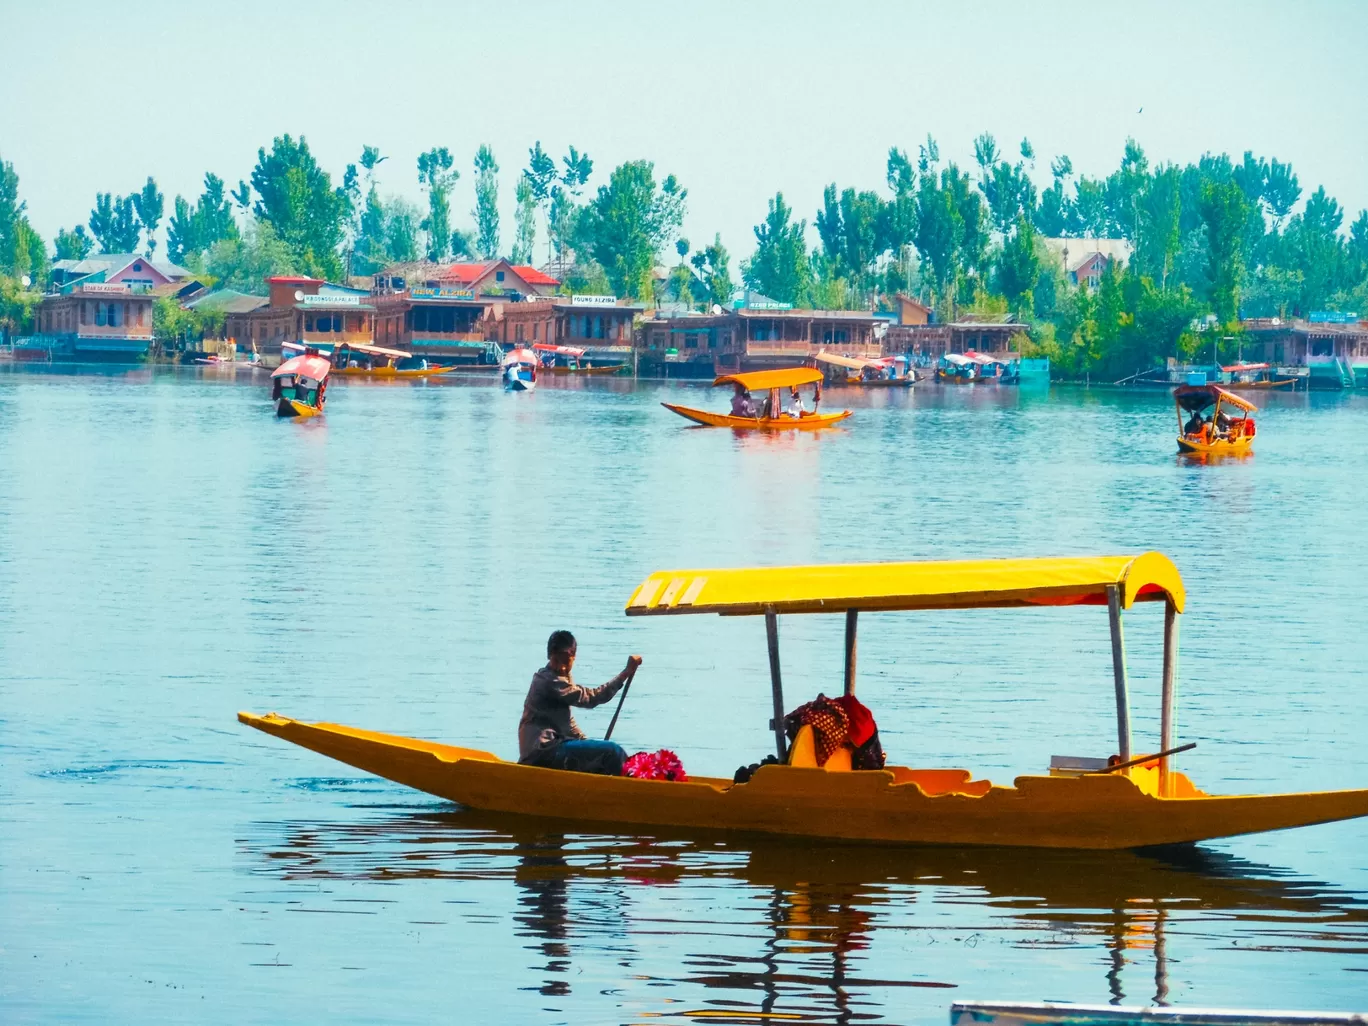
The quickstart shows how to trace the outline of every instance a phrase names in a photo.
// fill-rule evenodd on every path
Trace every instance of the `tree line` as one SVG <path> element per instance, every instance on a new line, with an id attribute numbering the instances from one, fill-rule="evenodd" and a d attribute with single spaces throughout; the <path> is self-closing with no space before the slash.
<path id="1" fill-rule="evenodd" d="M 1076 174 L 1069 156 L 1059 155 L 1040 168 L 1029 139 L 1009 152 L 988 132 L 974 140 L 972 166 L 945 160 L 930 136 L 915 151 L 890 147 L 880 188 L 828 184 L 809 222 L 777 191 L 754 230 L 755 253 L 739 265 L 740 284 L 779 302 L 830 309 L 886 308 L 898 292 L 919 297 L 942 317 L 1014 315 L 1033 348 L 1051 356 L 1065 374 L 1130 372 L 1203 345 L 1193 323 L 1214 322 L 1222 335 L 1237 331 L 1240 316 L 1303 316 L 1317 309 L 1368 309 L 1368 210 L 1346 225 L 1346 213 L 1322 186 L 1306 197 L 1292 165 L 1273 158 L 1205 154 L 1193 164 L 1152 163 L 1136 141 L 1127 140 L 1117 169 L 1102 178 Z M 420 153 L 413 171 L 424 205 L 379 190 L 379 167 L 391 159 L 369 144 L 337 180 L 317 162 L 304 138 L 282 135 L 260 149 L 249 178 L 232 186 L 210 171 L 197 198 L 175 197 L 169 212 L 154 177 L 129 195 L 98 192 L 86 223 L 58 231 L 51 251 L 29 223 L 13 166 L 0 160 L 0 303 L 12 331 L 24 326 L 54 259 L 80 259 L 96 251 L 157 253 L 159 228 L 165 221 L 165 257 L 220 285 L 253 292 L 269 274 L 302 273 L 337 281 L 397 263 L 508 257 L 516 263 L 554 262 L 572 292 L 609 292 L 647 302 L 666 300 L 701 309 L 731 302 L 738 287 L 720 234 L 698 250 L 680 235 L 689 191 L 672 174 L 658 177 L 652 161 L 627 161 L 593 189 L 594 161 L 572 145 L 558 160 L 537 141 L 516 173 L 514 225 L 506 234 L 500 223 L 500 166 L 490 146 L 480 145 L 468 165 L 475 193 L 468 229 L 456 228 L 451 202 L 462 169 L 447 146 Z M 1096 289 L 1077 286 L 1042 240 L 1048 237 L 1123 238 L 1132 248 L 1128 262 L 1110 265 Z M 671 248 L 678 258 L 662 283 L 655 271 Z"/>

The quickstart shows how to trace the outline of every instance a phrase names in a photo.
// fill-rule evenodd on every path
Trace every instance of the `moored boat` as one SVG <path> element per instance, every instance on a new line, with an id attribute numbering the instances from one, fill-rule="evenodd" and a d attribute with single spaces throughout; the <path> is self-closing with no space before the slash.
<path id="1" fill-rule="evenodd" d="M 1227 387 L 1234 391 L 1253 390 L 1294 390 L 1298 379 L 1286 375 L 1279 377 L 1277 372 L 1269 363 L 1240 363 L 1235 365 L 1221 366 L 1221 370 L 1232 375 Z"/>
<path id="2" fill-rule="evenodd" d="M 891 387 L 913 387 L 916 375 L 911 371 L 910 360 L 904 356 L 893 356 L 878 358 L 854 358 L 820 351 L 812 358 L 832 370 L 827 379 L 829 384 L 868 388 Z"/>
<path id="3" fill-rule="evenodd" d="M 728 427 L 739 430 L 812 430 L 830 426 L 851 416 L 850 409 L 834 413 L 818 413 L 822 372 L 812 368 L 796 367 L 718 376 L 713 383 L 714 387 L 730 384 L 736 389 L 732 413 L 721 414 L 670 403 L 661 403 L 665 408 L 701 426 Z M 816 385 L 812 410 L 798 409 L 791 403 L 788 411 L 784 411 L 782 393 L 787 388 L 795 398 L 801 385 Z M 766 398 L 757 404 L 750 395 L 755 392 L 767 393 Z"/>
<path id="4" fill-rule="evenodd" d="M 332 355 L 333 373 L 343 376 L 358 377 L 390 378 L 424 377 L 444 374 L 454 370 L 454 366 L 429 364 L 425 359 L 418 358 L 409 352 L 360 343 L 341 343 L 334 349 Z"/>
<path id="5" fill-rule="evenodd" d="M 547 373 L 559 375 L 612 375 L 622 373 L 628 369 L 625 363 L 593 365 L 585 360 L 586 350 L 582 348 L 546 343 L 536 343 L 531 347 L 541 360 L 543 370 Z"/>
<path id="6" fill-rule="evenodd" d="M 612 777 L 519 765 L 489 752 L 331 724 L 240 712 L 239 721 L 369 772 L 473 808 L 575 821 L 766 833 L 789 836 L 889 843 L 1121 849 L 1173 844 L 1368 816 L 1368 790 L 1215 797 L 1200 790 L 1174 766 L 1174 732 L 1178 623 L 1187 598 L 1177 567 L 1153 551 L 1142 555 L 731 569 L 670 570 L 653 573 L 634 590 L 624 610 L 630 616 L 710 614 L 764 617 L 769 651 L 777 762 L 761 765 L 743 782 L 691 775 L 687 783 Z M 845 614 L 844 695 L 855 693 L 857 624 L 860 611 L 1057 608 L 1100 604 L 1109 608 L 1117 714 L 1116 751 L 1108 758 L 1055 757 L 1050 774 L 1018 776 L 1010 787 L 975 778 L 968 769 L 920 769 L 902 766 L 855 770 L 839 750 L 819 765 L 812 744 L 786 740 L 779 644 L 779 616 L 792 613 Z M 1158 749 L 1148 754 L 1133 754 L 1122 617 L 1135 602 L 1165 603 L 1161 718 Z"/>
<path id="7" fill-rule="evenodd" d="M 1242 456 L 1252 452 L 1252 443 L 1256 433 L 1256 424 L 1250 414 L 1258 410 L 1253 404 L 1214 384 L 1181 386 L 1174 391 L 1179 431 L 1177 442 L 1180 453 L 1191 455 Z M 1236 417 L 1226 413 L 1227 408 L 1239 411 Z"/>
<path id="8" fill-rule="evenodd" d="M 315 350 L 306 350 L 304 354 L 286 361 L 272 373 L 272 396 L 278 416 L 308 418 L 322 414 L 326 398 L 326 387 L 331 368 L 330 362 Z"/>

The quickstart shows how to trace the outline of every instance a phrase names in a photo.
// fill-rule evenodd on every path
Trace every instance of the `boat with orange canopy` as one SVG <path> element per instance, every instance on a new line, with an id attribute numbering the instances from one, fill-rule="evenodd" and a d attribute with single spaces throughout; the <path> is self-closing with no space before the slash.
<path id="1" fill-rule="evenodd" d="M 730 384 L 748 393 L 767 393 L 766 399 L 759 403 L 753 416 L 721 414 L 670 403 L 661 403 L 665 408 L 699 425 L 747 430 L 811 430 L 830 426 L 851 416 L 850 409 L 832 413 L 817 412 L 823 373 L 815 368 L 797 367 L 723 375 L 714 380 L 713 387 Z M 816 386 L 813 409 L 795 417 L 782 412 L 785 392 L 810 384 Z"/>
<path id="2" fill-rule="evenodd" d="M 386 378 L 424 377 L 445 374 L 455 369 L 449 365 L 430 365 L 410 352 L 361 343 L 342 343 L 335 348 L 332 355 L 333 373 L 343 376 Z"/>
<path id="3" fill-rule="evenodd" d="M 813 361 L 826 365 L 835 376 L 834 384 L 856 387 L 876 388 L 881 387 L 914 387 L 915 377 L 907 357 L 892 356 L 879 358 L 855 358 L 829 353 L 823 350 L 813 357 Z"/>
<path id="4" fill-rule="evenodd" d="M 1258 410 L 1253 404 L 1216 384 L 1180 386 L 1174 390 L 1179 432 L 1177 442 L 1180 453 L 1191 455 L 1245 455 L 1251 452 L 1257 426 L 1250 414 Z M 1238 415 L 1232 416 L 1226 413 L 1227 408 L 1238 411 Z"/>
<path id="5" fill-rule="evenodd" d="M 1294 390 L 1298 379 L 1290 376 L 1278 377 L 1274 368 L 1269 363 L 1238 363 L 1233 365 L 1222 366 L 1221 370 L 1232 375 L 1228 387 L 1233 390 Z"/>
<path id="6" fill-rule="evenodd" d="M 1122 849 L 1191 842 L 1368 816 L 1368 789 L 1260 795 L 1209 796 L 1173 766 L 1174 756 L 1195 746 L 1174 744 L 1179 622 L 1187 597 L 1178 569 L 1164 554 L 1149 552 L 1137 555 L 940 561 L 721 569 L 670 569 L 652 573 L 634 589 L 625 606 L 627 616 L 723 615 L 764 618 L 777 762 L 761 764 L 744 780 L 690 775 L 687 782 L 605 776 L 521 765 L 486 751 L 338 725 L 241 712 L 240 722 L 381 777 L 476 809 L 584 822 L 740 832 L 883 843 Z M 853 770 L 847 745 L 818 761 L 809 725 L 787 741 L 779 639 L 780 617 L 810 613 L 844 617 L 843 691 L 855 696 L 858 616 L 863 612 L 1074 608 L 1105 608 L 1110 631 L 1116 730 L 1097 757 L 1055 756 L 1048 772 L 1018 776 L 1009 787 L 974 777 L 969 769 L 891 766 Z M 1163 603 L 1162 693 L 1157 748 L 1137 753 L 1133 746 L 1123 620 L 1135 603 Z"/>
<path id="7" fill-rule="evenodd" d="M 272 396 L 278 416 L 307 418 L 319 415 L 323 412 L 327 382 L 332 366 L 329 360 L 319 354 L 317 350 L 307 349 L 304 354 L 285 361 L 272 373 Z"/>

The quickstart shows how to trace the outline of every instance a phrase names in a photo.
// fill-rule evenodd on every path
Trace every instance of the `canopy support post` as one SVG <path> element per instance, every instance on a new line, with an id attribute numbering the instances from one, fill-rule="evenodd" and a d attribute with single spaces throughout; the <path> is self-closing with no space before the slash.
<path id="1" fill-rule="evenodd" d="M 773 607 L 766 607 L 765 618 L 772 689 L 774 717 L 772 723 L 775 737 L 777 757 L 781 763 L 786 761 L 787 751 L 784 723 L 784 706 L 779 657 L 779 645 L 777 615 Z"/>
<path id="2" fill-rule="evenodd" d="M 1174 746 L 1174 712 L 1179 642 L 1179 614 L 1172 600 L 1166 601 L 1164 635 L 1160 751 L 1170 751 Z M 1159 796 L 1171 798 L 1170 763 L 1171 756 L 1165 756 L 1159 762 Z"/>
<path id="3" fill-rule="evenodd" d="M 855 678 L 857 654 L 857 631 L 858 609 L 849 609 L 846 614 L 844 679 L 844 695 L 850 696 L 855 694 Z"/>
<path id="4" fill-rule="evenodd" d="M 1127 674 L 1125 658 L 1120 586 L 1113 584 L 1106 587 L 1107 592 L 1117 711 L 1118 753 L 1121 763 L 1131 760 L 1131 737 Z"/>

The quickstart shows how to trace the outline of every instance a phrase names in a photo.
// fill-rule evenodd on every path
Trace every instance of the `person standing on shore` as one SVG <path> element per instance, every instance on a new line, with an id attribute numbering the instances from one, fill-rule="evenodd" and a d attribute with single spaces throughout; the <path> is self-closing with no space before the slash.
<path id="1" fill-rule="evenodd" d="M 580 730 L 571 713 L 572 708 L 592 708 L 611 701 L 643 661 L 639 655 L 630 655 L 622 672 L 600 687 L 587 689 L 575 684 L 571 675 L 577 652 L 577 643 L 571 631 L 559 630 L 552 633 L 547 644 L 547 664 L 534 674 L 525 702 L 519 726 L 519 764 L 620 776 L 627 756 L 622 747 L 611 741 L 591 740 Z"/>

